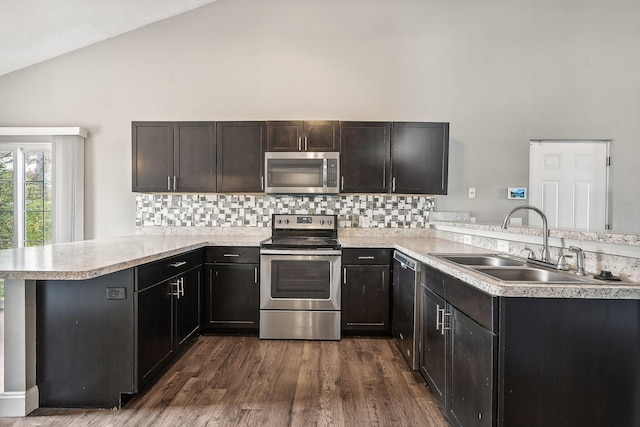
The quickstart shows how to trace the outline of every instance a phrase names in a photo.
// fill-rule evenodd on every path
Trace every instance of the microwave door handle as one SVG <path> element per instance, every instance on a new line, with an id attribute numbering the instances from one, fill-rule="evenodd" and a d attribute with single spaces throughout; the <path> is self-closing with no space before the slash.
<path id="1" fill-rule="evenodd" d="M 328 184 L 328 168 L 327 164 L 328 160 L 327 159 L 323 159 L 323 187 L 325 187 L 326 188 Z"/>

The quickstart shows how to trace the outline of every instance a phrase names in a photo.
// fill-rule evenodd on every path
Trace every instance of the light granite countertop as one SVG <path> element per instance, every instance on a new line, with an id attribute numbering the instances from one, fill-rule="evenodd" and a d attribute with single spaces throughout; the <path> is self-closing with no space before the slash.
<path id="1" fill-rule="evenodd" d="M 211 235 L 172 235 L 141 235 L 108 239 L 95 240 L 0 251 L 0 278 L 28 280 L 82 280 L 100 276 L 207 246 L 258 246 L 264 235 L 217 236 Z M 515 297 L 619 299 L 640 299 L 640 284 L 624 282 L 609 283 L 595 280 L 571 284 L 511 284 L 492 279 L 471 269 L 465 268 L 431 255 L 441 253 L 488 253 L 485 249 L 427 236 L 419 237 L 391 236 L 357 237 L 341 236 L 340 240 L 344 248 L 395 248 L 416 259 L 468 283 L 483 291 L 496 296 Z"/>

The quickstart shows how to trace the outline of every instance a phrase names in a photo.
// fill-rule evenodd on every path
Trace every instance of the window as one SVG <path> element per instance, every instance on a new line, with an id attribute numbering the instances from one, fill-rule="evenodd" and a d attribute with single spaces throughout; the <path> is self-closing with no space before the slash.
<path id="1" fill-rule="evenodd" d="M 52 173 L 51 148 L 49 144 L 30 144 L 28 145 L 0 145 L 0 248 L 22 247 L 47 244 L 52 242 Z"/>

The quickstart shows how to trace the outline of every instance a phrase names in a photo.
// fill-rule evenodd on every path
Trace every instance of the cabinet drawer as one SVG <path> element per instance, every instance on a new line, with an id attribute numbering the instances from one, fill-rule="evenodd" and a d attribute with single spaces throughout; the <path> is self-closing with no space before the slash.
<path id="1" fill-rule="evenodd" d="M 136 274 L 137 280 L 136 282 L 137 290 L 141 290 L 155 284 L 165 280 L 176 275 L 183 273 L 192 268 L 202 265 L 202 252 L 199 248 L 198 250 L 193 251 L 159 260 L 136 267 Z"/>
<path id="2" fill-rule="evenodd" d="M 342 264 L 345 265 L 363 264 L 378 265 L 390 265 L 391 261 L 391 255 L 392 251 L 390 249 L 382 248 L 372 248 L 356 249 L 350 248 L 348 249 L 343 249 L 342 258 Z"/>
<path id="3" fill-rule="evenodd" d="M 240 263 L 245 264 L 247 263 L 252 264 L 259 263 L 259 248 L 255 247 L 207 247 L 205 255 L 205 263 Z"/>
<path id="4" fill-rule="evenodd" d="M 449 303 L 457 308 L 478 323 L 493 332 L 497 332 L 498 326 L 497 318 L 498 308 L 498 298 L 481 291 L 474 287 L 454 277 L 445 274 L 444 285 L 445 298 Z"/>

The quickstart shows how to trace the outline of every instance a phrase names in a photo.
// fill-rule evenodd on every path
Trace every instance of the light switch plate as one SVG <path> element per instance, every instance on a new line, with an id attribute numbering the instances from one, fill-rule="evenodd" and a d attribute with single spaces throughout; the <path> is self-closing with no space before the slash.
<path id="1" fill-rule="evenodd" d="M 469 187 L 468 192 L 468 198 L 475 198 L 476 196 L 476 188 L 474 187 Z"/>

